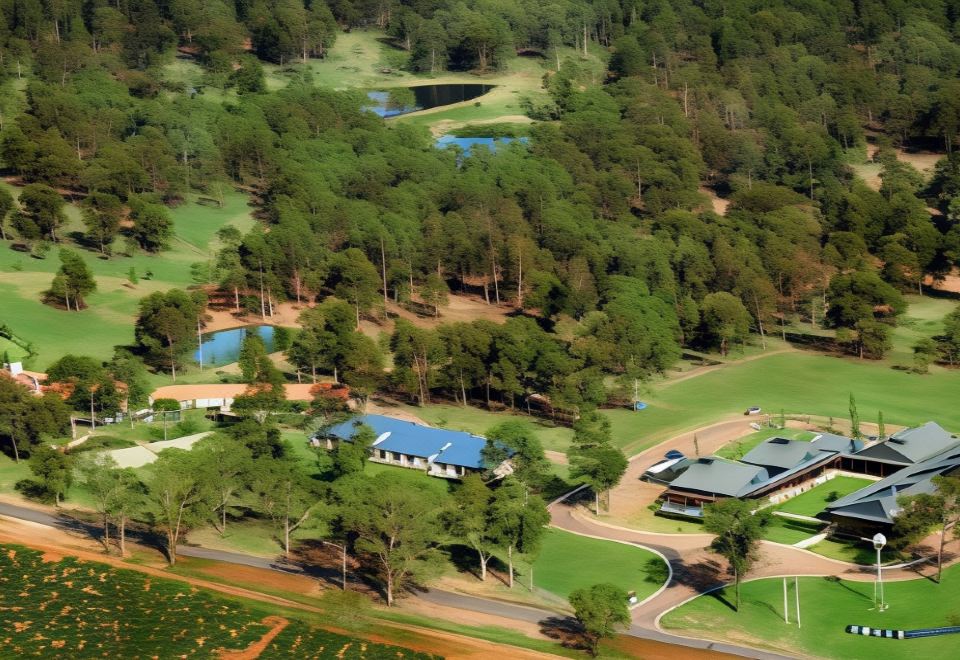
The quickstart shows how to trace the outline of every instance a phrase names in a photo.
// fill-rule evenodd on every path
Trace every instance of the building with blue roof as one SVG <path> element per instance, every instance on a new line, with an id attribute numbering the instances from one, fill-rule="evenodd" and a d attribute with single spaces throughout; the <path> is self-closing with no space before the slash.
<path id="1" fill-rule="evenodd" d="M 486 444 L 485 438 L 464 432 L 430 427 L 381 415 L 367 414 L 336 425 L 317 434 L 313 440 L 324 441 L 328 449 L 343 441 L 351 442 L 358 424 L 365 424 L 372 429 L 376 437 L 371 449 L 370 461 L 422 470 L 433 476 L 455 479 L 493 467 L 499 469 L 504 466 L 486 466 L 481 453 Z"/>

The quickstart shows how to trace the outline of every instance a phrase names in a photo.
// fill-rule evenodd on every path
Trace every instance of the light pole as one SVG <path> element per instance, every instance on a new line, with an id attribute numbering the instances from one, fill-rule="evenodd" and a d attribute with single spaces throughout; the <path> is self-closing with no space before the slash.
<path id="1" fill-rule="evenodd" d="M 877 609 L 877 611 L 882 612 L 887 608 L 884 598 L 882 579 L 881 560 L 881 551 L 887 541 L 886 537 L 881 533 L 877 533 L 872 539 L 872 541 L 877 553 L 877 579 L 875 585 L 875 591 L 874 598 Z"/>
<path id="2" fill-rule="evenodd" d="M 327 541 L 321 541 L 326 545 L 332 546 L 341 550 L 342 554 L 342 589 L 344 592 L 347 588 L 346 567 L 347 553 L 346 542 L 343 545 Z"/>

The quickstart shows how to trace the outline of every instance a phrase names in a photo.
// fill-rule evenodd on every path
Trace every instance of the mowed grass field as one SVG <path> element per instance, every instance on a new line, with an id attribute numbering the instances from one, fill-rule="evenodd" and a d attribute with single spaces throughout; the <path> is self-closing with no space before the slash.
<path id="1" fill-rule="evenodd" d="M 945 570 L 943 583 L 939 585 L 927 579 L 885 583 L 885 591 L 889 609 L 882 613 L 873 611 L 873 584 L 869 582 L 854 582 L 817 578 L 799 578 L 802 627 L 798 629 L 795 620 L 795 609 L 790 612 L 791 624 L 784 624 L 782 583 L 781 579 L 763 579 L 742 584 L 742 608 L 736 613 L 730 605 L 735 599 L 732 587 L 717 594 L 701 596 L 664 616 L 661 622 L 665 628 L 712 639 L 741 643 L 782 652 L 822 658 L 911 660 L 915 658 L 948 658 L 957 656 L 958 646 L 956 635 L 907 640 L 895 640 L 855 636 L 845 632 L 845 627 L 850 624 L 884 628 L 911 629 L 947 626 L 960 612 L 960 601 L 955 597 L 960 584 L 960 567 L 955 566 Z M 790 584 L 789 607 L 794 608 L 794 592 Z"/>
<path id="2" fill-rule="evenodd" d="M 131 258 L 122 254 L 122 245 L 118 239 L 113 256 L 107 260 L 64 239 L 62 245 L 79 251 L 95 275 L 99 289 L 87 299 L 89 307 L 81 312 L 69 312 L 43 304 L 41 300 L 60 264 L 56 245 L 43 260 L 12 249 L 13 241 L 0 241 L 0 288 L 4 293 L 4 304 L 0 314 L 0 321 L 7 323 L 18 336 L 33 343 L 38 354 L 30 366 L 41 370 L 66 353 L 86 354 L 98 358 L 109 358 L 115 345 L 130 344 L 133 340 L 134 319 L 139 300 L 151 292 L 192 285 L 190 264 L 212 260 L 217 245 L 216 230 L 229 223 L 244 231 L 254 224 L 245 195 L 229 191 L 222 208 L 197 204 L 195 196 L 171 212 L 176 234 L 169 249 L 155 255 L 139 252 Z M 68 204 L 69 220 L 64 236 L 83 231 L 77 206 Z M 139 280 L 135 285 L 128 281 L 128 273 L 132 266 Z"/>
<path id="3" fill-rule="evenodd" d="M 635 546 L 590 538 L 551 528 L 546 532 L 540 553 L 534 563 L 534 585 L 565 598 L 574 590 L 600 583 L 612 583 L 627 592 L 632 591 L 642 600 L 660 588 L 666 577 L 667 570 L 663 560 L 653 553 Z"/>
<path id="4" fill-rule="evenodd" d="M 783 512 L 813 517 L 825 508 L 829 503 L 868 486 L 875 482 L 868 479 L 844 476 L 837 476 L 832 479 L 779 505 L 777 509 Z M 830 497 L 835 493 L 837 497 Z"/>
<path id="5" fill-rule="evenodd" d="M 175 580 L 159 579 L 139 572 L 71 558 L 44 557 L 41 552 L 18 546 L 0 545 L 0 620 L 5 633 L 0 639 L 0 657 L 107 657 L 122 658 L 155 657 L 218 657 L 222 651 L 241 651 L 260 640 L 273 626 L 263 618 L 276 613 L 275 608 L 251 602 L 241 603 Z M 333 633 L 294 619 L 268 645 L 260 657 L 373 658 L 425 658 L 429 656 L 393 646 L 374 643 Z"/>
<path id="6" fill-rule="evenodd" d="M 673 382 L 668 380 L 653 384 L 645 398 L 649 405 L 644 411 L 614 410 L 607 412 L 612 422 L 615 442 L 630 455 L 656 444 L 683 430 L 705 425 L 724 417 L 740 414 L 749 406 L 757 405 L 770 412 L 784 410 L 788 413 L 806 413 L 843 418 L 848 417 L 849 395 L 854 393 L 861 421 L 872 422 L 882 410 L 886 423 L 910 426 L 934 420 L 949 430 L 960 431 L 960 373 L 939 368 L 926 375 L 917 375 L 872 362 L 797 351 L 731 364 L 699 376 Z"/>

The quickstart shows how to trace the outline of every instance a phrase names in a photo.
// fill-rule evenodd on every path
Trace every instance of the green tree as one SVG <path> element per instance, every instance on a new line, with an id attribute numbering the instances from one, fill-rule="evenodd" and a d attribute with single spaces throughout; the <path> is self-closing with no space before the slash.
<path id="1" fill-rule="evenodd" d="M 105 255 L 109 253 L 109 247 L 119 231 L 123 208 L 121 200 L 113 194 L 102 192 L 94 192 L 85 199 L 81 206 L 81 214 L 87 230 L 87 238 L 98 245 L 101 253 Z"/>
<path id="2" fill-rule="evenodd" d="M 21 452 L 32 453 L 33 449 L 49 438 L 65 434 L 70 427 L 70 411 L 59 394 L 50 391 L 38 397 L 25 387 L 10 378 L 0 377 L 0 439 L 9 449 L 15 461 L 19 462 Z"/>
<path id="3" fill-rule="evenodd" d="M 514 555 L 515 551 L 526 557 L 531 567 L 531 590 L 532 588 L 532 564 L 540 549 L 543 538 L 550 520 L 550 515 L 545 502 L 539 495 L 531 494 L 526 485 L 511 475 L 502 480 L 496 489 L 491 507 L 491 516 L 494 524 L 493 535 L 499 547 L 506 549 L 508 568 L 508 584 L 511 589 L 514 584 Z"/>
<path id="4" fill-rule="evenodd" d="M 376 434 L 371 427 L 358 421 L 354 422 L 351 442 L 339 442 L 334 452 L 333 463 L 336 473 L 340 476 L 363 472 L 370 455 L 370 450 L 376 438 Z"/>
<path id="5" fill-rule="evenodd" d="M 131 200 L 131 210 L 130 217 L 133 222 L 131 234 L 141 248 L 149 252 L 157 252 L 166 248 L 173 235 L 173 223 L 166 208 L 159 204 L 146 202 L 141 200 Z"/>
<path id="6" fill-rule="evenodd" d="M 260 366 L 263 360 L 267 359 L 267 352 L 265 344 L 260 335 L 256 332 L 246 332 L 242 340 L 238 359 L 238 363 L 244 381 L 248 383 L 258 382 L 257 378 L 260 371 Z"/>
<path id="7" fill-rule="evenodd" d="M 13 195 L 6 188 L 0 188 L 0 240 L 7 240 L 6 227 L 5 223 L 7 217 L 16 205 Z"/>
<path id="8" fill-rule="evenodd" d="M 735 341 L 744 341 L 749 334 L 750 322 L 750 315 L 740 300 L 731 294 L 726 292 L 710 293 L 705 297 L 701 306 L 701 312 L 704 336 L 709 340 L 712 345 L 719 345 L 722 356 L 727 354 L 729 343 Z"/>
<path id="9" fill-rule="evenodd" d="M 862 437 L 860 426 L 860 419 L 855 398 L 852 391 L 849 396 L 849 414 L 851 425 L 851 433 L 854 438 L 858 439 Z"/>
<path id="10" fill-rule="evenodd" d="M 143 352 L 145 361 L 155 367 L 165 366 L 170 368 L 172 378 L 176 380 L 176 369 L 187 352 L 193 347 L 200 319 L 206 304 L 205 294 L 199 293 L 189 293 L 175 288 L 166 292 L 156 292 L 142 299 L 139 306 L 139 313 L 136 323 L 135 334 L 138 346 Z"/>
<path id="11" fill-rule="evenodd" d="M 595 657 L 599 654 L 599 646 L 602 639 L 614 637 L 618 628 L 629 626 L 630 617 L 627 605 L 627 593 L 614 584 L 604 583 L 574 590 L 569 597 L 569 602 L 574 611 L 574 615 L 582 626 L 590 654 Z"/>
<path id="12" fill-rule="evenodd" d="M 435 316 L 440 317 L 440 307 L 448 305 L 448 299 L 449 289 L 444 279 L 438 274 L 433 272 L 428 274 L 420 290 L 421 297 L 425 303 L 433 307 Z"/>
<path id="13" fill-rule="evenodd" d="M 207 497 L 209 501 L 213 524 L 222 537 L 225 533 L 229 514 L 235 514 L 240 493 L 249 482 L 253 468 L 253 460 L 250 450 L 241 442 L 229 436 L 215 435 L 203 439 L 191 449 L 197 455 L 198 469 L 204 473 L 204 481 L 207 487 Z"/>
<path id="14" fill-rule="evenodd" d="M 960 307 L 957 307 L 944 317 L 943 324 L 943 334 L 938 337 L 938 346 L 947 361 L 952 365 L 960 361 Z"/>
<path id="15" fill-rule="evenodd" d="M 315 481 L 302 472 L 300 465 L 294 459 L 277 459 L 264 457 L 259 459 L 254 467 L 254 482 L 260 511 L 271 519 L 280 532 L 285 555 L 289 559 L 291 543 L 291 534 L 305 523 L 310 517 L 319 499 Z"/>
<path id="16" fill-rule="evenodd" d="M 419 482 L 415 484 L 393 473 L 385 472 L 370 478 L 360 474 L 341 481 L 337 486 L 339 500 L 343 504 L 341 515 L 343 528 L 355 536 L 355 549 L 373 560 L 383 583 L 388 605 L 393 605 L 396 591 L 410 582 L 423 577 L 436 561 L 436 544 L 443 534 L 437 520 L 446 503 Z"/>
<path id="17" fill-rule="evenodd" d="M 379 299 L 380 278 L 376 268 L 361 251 L 355 248 L 349 248 L 343 252 L 339 254 L 335 262 L 333 272 L 333 287 L 336 295 L 354 306 L 356 315 L 356 326 L 359 330 L 361 314 L 372 308 Z"/>
<path id="18" fill-rule="evenodd" d="M 742 577 L 748 573 L 756 559 L 759 542 L 763 535 L 765 527 L 769 525 L 771 520 L 771 512 L 761 509 L 753 512 L 754 502 L 729 497 L 704 507 L 704 529 L 716 535 L 710 546 L 713 551 L 718 553 L 727 560 L 734 575 L 736 595 L 736 610 L 740 608 L 740 584 Z"/>
<path id="19" fill-rule="evenodd" d="M 934 361 L 937 357 L 938 347 L 936 343 L 933 339 L 926 337 L 922 337 L 912 346 L 913 354 L 913 369 L 915 373 L 923 374 L 928 373 L 930 363 Z"/>
<path id="20" fill-rule="evenodd" d="M 173 567 L 177 560 L 177 547 L 180 540 L 189 528 L 203 520 L 203 499 L 205 484 L 203 471 L 199 470 L 197 457 L 189 451 L 172 448 L 161 453 L 152 465 L 150 475 L 146 483 L 146 499 L 147 515 L 153 526 L 163 533 L 166 540 L 165 550 L 169 564 Z"/>
<path id="21" fill-rule="evenodd" d="M 53 499 L 58 508 L 73 482 L 73 471 L 72 458 L 67 454 L 46 444 L 42 444 L 30 454 L 29 465 L 31 471 L 37 479 L 42 494 Z"/>
<path id="22" fill-rule="evenodd" d="M 48 295 L 50 299 L 64 301 L 66 309 L 79 311 L 86 307 L 85 297 L 97 289 L 97 283 L 91 271 L 82 257 L 74 251 L 65 248 L 60 250 L 60 257 L 61 265 L 51 285 Z"/>
<path id="23" fill-rule="evenodd" d="M 464 541 L 477 552 L 480 568 L 480 581 L 486 581 L 487 566 L 497 547 L 498 535 L 498 523 L 493 516 L 493 508 L 494 494 L 479 475 L 468 475 L 462 479 L 462 484 L 453 492 L 453 504 L 444 517 L 447 529 L 455 536 Z"/>
<path id="24" fill-rule="evenodd" d="M 12 222 L 14 227 L 25 240 L 38 240 L 44 237 L 49 237 L 51 241 L 57 242 L 57 231 L 66 221 L 64 210 L 65 202 L 57 191 L 45 185 L 33 183 L 26 186 L 20 191 L 19 200 L 21 210 L 15 214 Z"/>
<path id="25" fill-rule="evenodd" d="M 518 421 L 508 421 L 491 428 L 486 432 L 487 441 L 481 452 L 487 470 L 494 470 L 508 459 L 512 467 L 512 474 L 515 479 L 531 487 L 538 488 L 542 486 L 550 467 L 542 446 L 529 424 Z"/>

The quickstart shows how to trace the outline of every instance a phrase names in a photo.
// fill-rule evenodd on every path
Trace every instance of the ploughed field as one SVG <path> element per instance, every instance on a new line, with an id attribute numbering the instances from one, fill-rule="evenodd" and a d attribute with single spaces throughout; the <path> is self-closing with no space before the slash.
<path id="1" fill-rule="evenodd" d="M 41 552 L 17 546 L 2 545 L 0 553 L 0 657 L 55 656 L 74 658 L 232 657 L 289 658 L 427 658 L 431 656 L 392 646 L 364 641 L 313 627 L 303 622 L 270 616 L 269 612 L 203 591 L 183 582 L 157 578 L 133 571 L 69 557 L 61 558 L 45 557 Z"/>

